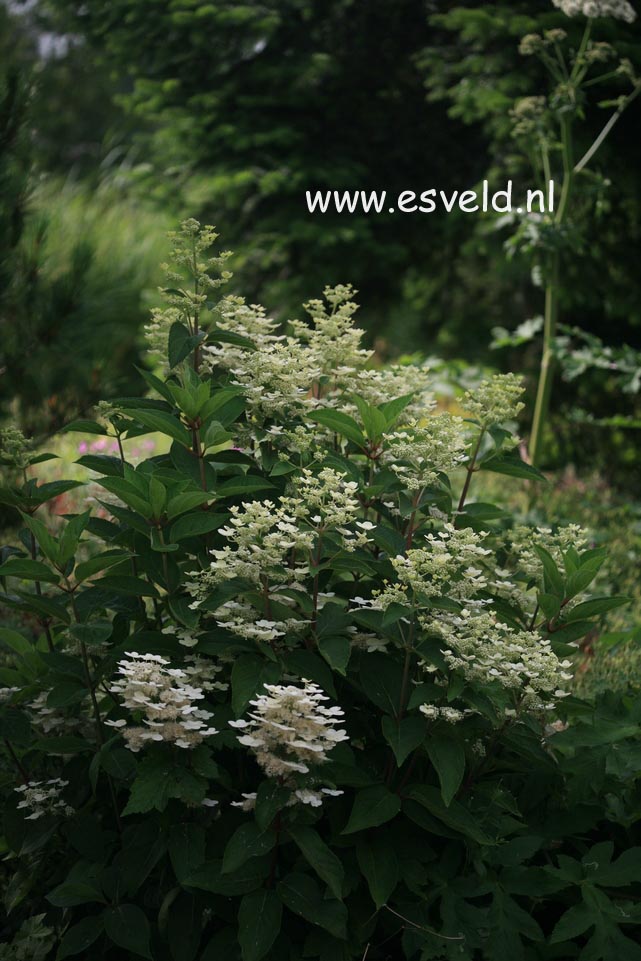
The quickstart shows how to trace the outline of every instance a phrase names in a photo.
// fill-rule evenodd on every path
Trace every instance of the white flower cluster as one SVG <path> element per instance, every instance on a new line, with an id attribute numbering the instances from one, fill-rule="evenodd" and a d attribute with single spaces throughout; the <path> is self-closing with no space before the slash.
<path id="1" fill-rule="evenodd" d="M 465 407 L 479 423 L 485 429 L 513 420 L 523 408 L 523 403 L 519 400 L 524 391 L 521 378 L 513 373 L 497 374 L 483 381 L 475 388 L 465 393 Z"/>
<path id="2" fill-rule="evenodd" d="M 276 620 L 271 617 L 260 616 L 256 610 L 251 604 L 240 601 L 230 600 L 221 605 L 216 612 L 216 621 L 218 625 L 247 640 L 270 643 L 279 637 L 297 634 L 308 626 L 308 622 L 294 617 Z M 268 607 L 274 597 L 278 599 L 279 604 L 291 607 L 295 606 L 295 601 L 290 597 L 276 593 L 268 592 Z"/>
<path id="3" fill-rule="evenodd" d="M 561 686 L 573 678 L 567 670 L 571 665 L 570 661 L 560 661 L 552 649 L 550 641 L 533 632 L 517 631 L 502 623 L 489 611 L 471 608 L 465 609 L 459 614 L 440 613 L 430 624 L 431 629 L 437 631 L 448 646 L 442 651 L 452 670 L 461 670 L 470 681 L 495 682 L 518 693 L 524 708 L 537 711 L 554 708 L 554 700 L 567 695 Z"/>
<path id="4" fill-rule="evenodd" d="M 241 507 L 231 506 L 229 525 L 219 529 L 219 533 L 231 542 L 223 548 L 210 551 L 213 559 L 208 570 L 203 572 L 191 572 L 190 576 L 197 576 L 197 590 L 192 590 L 192 595 L 201 600 L 201 587 L 207 590 L 226 580 L 238 578 L 249 582 L 260 589 L 265 582 L 276 585 L 298 580 L 307 573 L 307 567 L 288 569 L 288 559 L 292 552 L 312 550 L 313 542 L 313 532 L 299 529 L 294 516 L 281 504 L 277 506 L 273 501 L 262 501 L 244 502 Z"/>
<path id="5" fill-rule="evenodd" d="M 278 324 L 266 315 L 265 308 L 260 305 L 248 305 L 243 297 L 228 295 L 219 302 L 217 309 L 221 317 L 220 326 L 226 331 L 251 341 L 258 351 L 270 350 L 274 344 L 285 339 L 277 334 Z M 211 344 L 203 346 L 203 360 L 205 367 L 211 370 L 217 367 L 232 369 L 241 365 L 244 361 L 247 348 L 228 344 Z"/>
<path id="6" fill-rule="evenodd" d="M 480 566 L 491 551 L 483 547 L 484 532 L 477 533 L 468 528 L 457 529 L 447 522 L 442 532 L 425 536 L 425 545 L 409 550 L 406 555 L 399 555 L 391 560 L 398 579 L 396 583 L 387 585 L 373 600 L 370 606 L 376 609 L 386 609 L 393 603 L 416 603 L 420 608 L 430 598 L 446 595 L 454 600 L 465 601 L 473 597 L 487 586 L 486 574 Z"/>
<path id="7" fill-rule="evenodd" d="M 204 698 L 203 688 L 210 690 L 218 686 L 213 678 L 217 672 L 216 667 L 201 659 L 193 659 L 191 665 L 184 669 L 170 668 L 168 660 L 160 655 L 126 652 L 126 658 L 119 662 L 120 677 L 110 687 L 111 692 L 122 697 L 124 706 L 142 717 L 143 724 L 129 727 L 124 719 L 114 721 L 108 720 L 104 723 L 121 730 L 131 751 L 136 752 L 150 742 L 167 742 L 185 749 L 191 749 L 202 743 L 204 739 L 217 733 L 215 729 L 207 726 L 211 713 L 195 705 Z M 197 682 L 202 686 L 193 686 L 192 682 Z"/>
<path id="8" fill-rule="evenodd" d="M 632 24 L 636 18 L 636 12 L 628 0 L 552 0 L 553 4 L 569 17 L 583 15 L 590 19 L 602 17 L 612 17 Z"/>
<path id="9" fill-rule="evenodd" d="M 460 722 L 467 716 L 478 713 L 472 709 L 459 709 L 449 706 L 439 706 L 432 704 L 423 704 L 419 706 L 419 711 L 429 720 L 435 720 L 442 719 L 448 723 L 455 724 Z"/>
<path id="10" fill-rule="evenodd" d="M 343 721 L 344 712 L 339 706 L 327 707 L 321 702 L 330 700 L 315 683 L 302 679 L 303 688 L 293 685 L 264 685 L 265 692 L 249 703 L 255 710 L 249 713 L 250 720 L 241 719 L 229 722 L 231 726 L 242 732 L 238 737 L 238 742 L 251 749 L 267 777 L 277 779 L 292 791 L 292 801 L 319 807 L 325 795 L 338 796 L 343 792 L 326 788 L 299 787 L 296 775 L 310 775 L 312 769 L 326 762 L 328 753 L 338 744 L 349 739 L 346 731 L 335 726 Z M 245 800 L 237 803 L 243 807 L 254 799 L 245 795 Z"/>
<path id="11" fill-rule="evenodd" d="M 403 420 L 412 421 L 419 420 L 432 410 L 436 403 L 433 392 L 431 374 L 428 366 L 415 364 L 396 364 L 380 368 L 369 368 L 357 371 L 350 386 L 350 390 L 361 397 L 372 406 L 377 406 L 392 399 L 412 394 L 413 398 L 403 412 Z M 346 409 L 344 396 L 336 398 L 342 409 Z"/>
<path id="12" fill-rule="evenodd" d="M 35 699 L 28 704 L 30 711 L 30 719 L 32 724 L 47 734 L 54 732 L 58 735 L 67 734 L 82 735 L 84 728 L 88 735 L 92 723 L 86 710 L 81 716 L 69 716 L 55 707 L 51 707 L 46 703 L 51 690 L 45 689 L 38 693 Z M 82 707 L 89 708 L 89 694 L 82 703 Z"/>
<path id="13" fill-rule="evenodd" d="M 352 319 L 359 306 L 351 299 L 356 294 L 351 285 L 339 285 L 335 287 L 326 287 L 323 292 L 330 309 L 319 299 L 312 300 L 304 305 L 312 320 L 312 328 L 302 321 L 294 320 L 289 323 L 295 336 L 306 345 L 313 364 L 324 374 L 330 375 L 339 380 L 345 376 L 350 376 L 370 359 L 372 352 L 359 347 L 364 331 L 353 326 Z"/>
<path id="14" fill-rule="evenodd" d="M 246 398 L 249 411 L 260 421 L 273 417 L 280 417 L 302 405 L 314 382 L 319 377 L 321 372 L 311 352 L 305 349 L 296 341 L 290 338 L 283 342 L 275 342 L 267 350 L 245 351 L 233 370 L 233 383 L 241 387 Z"/>
<path id="15" fill-rule="evenodd" d="M 193 599 L 191 608 L 197 610 L 216 586 L 230 579 L 241 579 L 260 591 L 262 608 L 260 612 L 240 598 L 228 601 L 219 607 L 215 615 L 218 624 L 247 639 L 270 642 L 278 637 L 297 632 L 307 623 L 295 617 L 280 619 L 272 617 L 270 609 L 272 600 L 289 607 L 296 605 L 290 593 L 301 589 L 301 582 L 309 575 L 311 555 L 322 536 L 329 531 L 338 538 L 344 550 L 351 551 L 367 542 L 373 523 L 358 520 L 361 509 L 357 496 L 358 485 L 332 469 L 326 468 L 317 473 L 304 468 L 289 494 L 278 503 L 253 501 L 230 507 L 230 523 L 218 532 L 230 541 L 224 548 L 212 550 L 210 566 L 204 570 L 190 572 L 186 587 Z"/>
<path id="16" fill-rule="evenodd" d="M 26 438 L 22 431 L 14 427 L 7 427 L 0 429 L 0 451 L 1 459 L 6 463 L 11 463 L 18 469 L 22 470 L 30 465 L 33 454 L 32 450 L 33 444 L 32 440 Z"/>
<path id="17" fill-rule="evenodd" d="M 585 550 L 589 542 L 589 533 L 575 523 L 559 528 L 555 533 L 549 528 L 535 528 L 524 525 L 518 525 L 506 536 L 511 550 L 511 561 L 514 566 L 531 578 L 539 580 L 543 572 L 542 562 L 535 549 L 536 546 L 543 547 L 553 558 L 559 568 L 563 570 L 563 556 L 571 547 L 577 551 Z"/>
<path id="18" fill-rule="evenodd" d="M 435 481 L 439 472 L 448 472 L 460 465 L 465 455 L 465 441 L 462 418 L 445 413 L 429 416 L 419 423 L 411 422 L 404 428 L 392 434 L 387 438 L 382 462 L 390 464 L 392 469 L 411 491 L 419 491 Z"/>
<path id="19" fill-rule="evenodd" d="M 343 548 L 349 551 L 368 542 L 368 534 L 375 526 L 369 522 L 357 520 L 362 509 L 358 499 L 358 483 L 346 480 L 345 475 L 330 468 L 323 468 L 317 474 L 308 469 L 302 470 L 294 485 L 292 494 L 283 498 L 281 504 L 293 517 L 316 532 L 335 531 L 341 535 Z M 355 530 L 348 527 L 351 523 Z"/>
<path id="20" fill-rule="evenodd" d="M 67 786 L 69 782 L 57 778 L 46 781 L 29 781 L 14 790 L 23 797 L 16 808 L 30 811 L 25 820 L 36 820 L 46 815 L 61 816 L 69 816 L 74 814 L 74 809 L 64 801 L 61 795 L 63 789 Z"/>

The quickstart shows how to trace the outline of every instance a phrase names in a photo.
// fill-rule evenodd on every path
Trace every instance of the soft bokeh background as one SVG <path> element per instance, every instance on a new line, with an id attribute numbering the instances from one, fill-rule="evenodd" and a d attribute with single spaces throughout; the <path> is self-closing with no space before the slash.
<path id="1" fill-rule="evenodd" d="M 165 229 L 186 215 L 217 224 L 223 245 L 235 250 L 235 288 L 282 318 L 300 314 L 300 304 L 328 284 L 351 282 L 360 290 L 361 322 L 383 357 L 417 351 L 534 373 L 540 345 L 490 352 L 493 327 L 511 330 L 542 312 L 542 291 L 533 283 L 529 258 L 507 257 L 510 228 L 490 218 L 465 215 L 309 215 L 304 204 L 305 189 L 465 189 L 488 177 L 497 187 L 510 175 L 523 188 L 531 176 L 514 146 L 510 111 L 517 97 L 546 92 L 540 62 L 518 54 L 518 39 L 527 32 L 560 26 L 579 38 L 583 18 L 569 19 L 546 2 L 503 0 L 499 3 L 414 0 L 269 0 L 259 3 L 182 0 L 0 0 L 0 57 L 3 93 L 0 120 L 0 245 L 3 414 L 17 413 L 30 430 L 50 431 L 102 394 L 129 392 L 140 332 L 157 280 Z M 626 112 L 602 151 L 586 205 L 583 242 L 563 271 L 562 319 L 614 344 L 641 347 L 640 202 L 641 98 Z M 575 427 L 579 410 L 597 419 L 638 415 L 638 398 L 601 371 L 556 387 L 553 407 L 558 415 L 549 456 L 551 467 L 571 461 L 621 475 L 632 464 L 630 428 Z M 598 34 L 641 67 L 641 25 L 600 20 Z M 592 104 L 581 136 L 588 142 L 608 115 Z M 608 92 L 617 97 L 622 84 L 615 78 Z"/>

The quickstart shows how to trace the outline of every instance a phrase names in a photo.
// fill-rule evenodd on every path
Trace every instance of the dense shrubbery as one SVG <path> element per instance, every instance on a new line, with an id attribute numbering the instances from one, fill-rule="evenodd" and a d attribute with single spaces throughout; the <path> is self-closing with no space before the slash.
<path id="1" fill-rule="evenodd" d="M 543 483 L 541 475 L 519 459 L 510 425 L 519 409 L 520 382 L 512 374 L 490 378 L 464 398 L 467 418 L 432 410 L 429 372 L 420 367 L 368 369 L 349 287 L 331 288 L 306 306 L 311 319 L 280 337 L 261 308 L 216 292 L 225 278 L 224 257 L 207 257 L 215 235 L 190 220 L 175 237 L 164 310 L 155 311 L 148 332 L 166 375 L 145 374 L 153 395 L 100 405 L 99 420 L 70 426 L 115 438 L 120 456 L 87 453 L 79 461 L 96 474 L 87 509 L 69 516 L 55 536 L 42 522 L 42 505 L 78 482 L 37 484 L 38 457 L 16 431 L 3 434 L 3 459 L 19 476 L 1 495 L 21 516 L 24 530 L 2 556 L 3 604 L 39 626 L 35 633 L 0 630 L 10 661 L 2 669 L 5 912 L 1 957 L 16 958 L 289 959 L 568 959 L 616 961 L 641 957 L 635 934 L 641 915 L 632 887 L 641 867 L 637 828 L 640 706 L 614 695 L 588 704 L 569 692 L 576 645 L 621 598 L 588 593 L 607 552 L 590 546 L 576 525 L 545 531 L 515 522 L 504 508 L 474 499 L 478 471 Z M 131 440 L 153 430 L 167 436 L 171 449 L 132 466 L 126 459 Z"/>

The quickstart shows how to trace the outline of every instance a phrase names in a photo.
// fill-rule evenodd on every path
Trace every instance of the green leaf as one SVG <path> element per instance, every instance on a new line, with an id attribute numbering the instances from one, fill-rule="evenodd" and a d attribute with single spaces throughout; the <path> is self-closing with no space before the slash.
<path id="1" fill-rule="evenodd" d="M 152 475 L 149 484 L 149 497 L 152 515 L 155 520 L 159 520 L 162 516 L 167 500 L 167 492 L 165 487 L 159 479 Z"/>
<path id="2" fill-rule="evenodd" d="M 398 722 L 387 715 L 382 720 L 383 735 L 394 753 L 398 767 L 400 768 L 410 753 L 423 743 L 427 733 L 426 721 L 421 717 L 414 716 L 406 717 Z"/>
<path id="3" fill-rule="evenodd" d="M 538 603 L 541 610 L 545 616 L 548 622 L 553 620 L 559 615 L 562 600 L 559 596 L 543 593 L 539 593 L 538 598 Z"/>
<path id="4" fill-rule="evenodd" d="M 389 898 L 397 886 L 399 878 L 399 869 L 398 862 L 394 848 L 391 842 L 383 838 L 374 837 L 370 841 L 358 843 L 357 852 L 357 857 L 360 868 L 367 882 L 373 900 L 378 911 L 388 902 Z"/>
<path id="5" fill-rule="evenodd" d="M 544 577 L 544 581 L 546 593 L 559 597 L 563 599 L 565 592 L 565 583 L 563 575 L 559 570 L 556 563 L 547 550 L 539 545 L 534 545 L 534 548 L 543 566 Z"/>
<path id="6" fill-rule="evenodd" d="M 31 725 L 27 715 L 15 707 L 8 707 L 0 716 L 0 738 L 4 738 L 13 744 L 28 747 L 32 741 L 32 736 Z"/>
<path id="7" fill-rule="evenodd" d="M 221 875 L 232 873 L 239 869 L 251 858 L 261 856 L 272 850 L 276 841 L 276 833 L 270 830 L 262 831 L 254 821 L 249 821 L 239 827 L 229 840 L 225 848 L 221 871 Z"/>
<path id="8" fill-rule="evenodd" d="M 0 641 L 8 646 L 17 653 L 21 655 L 29 655 L 33 653 L 34 649 L 33 644 L 17 632 L 8 628 L 4 628 L 0 627 Z"/>
<path id="9" fill-rule="evenodd" d="M 582 902 L 569 908 L 557 923 L 550 936 L 550 943 L 553 944 L 572 940 L 585 932 L 596 923 L 597 917 L 589 906 Z"/>
<path id="10" fill-rule="evenodd" d="M 56 961 L 63 961 L 67 958 L 80 954 L 89 948 L 103 932 L 103 919 L 99 916 L 91 916 L 83 919 L 68 929 L 61 940 L 56 957 Z"/>
<path id="11" fill-rule="evenodd" d="M 263 883 L 270 871 L 271 855 L 264 858 L 252 858 L 236 872 L 224 875 L 221 874 L 221 860 L 204 862 L 187 880 L 186 885 L 227 897 L 242 895 L 258 889 Z"/>
<path id="12" fill-rule="evenodd" d="M 252 654 L 245 654 L 238 658 L 234 663 L 231 674 L 232 702 L 232 707 L 236 716 L 239 717 L 245 710 L 250 700 L 261 691 L 265 683 L 277 683 L 280 679 L 280 668 L 275 664 Z"/>
<path id="13" fill-rule="evenodd" d="M 190 823 L 174 824 L 169 833 L 168 850 L 175 876 L 180 884 L 185 884 L 187 878 L 196 871 L 205 860 L 205 829 L 200 825 Z"/>
<path id="14" fill-rule="evenodd" d="M 209 342 L 220 343 L 227 343 L 255 352 L 257 348 L 253 341 L 235 332 L 222 329 L 216 326 L 208 331 L 207 338 Z"/>
<path id="15" fill-rule="evenodd" d="M 242 953 L 243 961 L 259 961 L 268 953 L 280 931 L 282 914 L 282 903 L 275 891 L 267 887 L 244 896 L 241 902 L 238 915 L 238 938 Z"/>
<path id="16" fill-rule="evenodd" d="M 170 542 L 177 542 L 183 539 L 193 537 L 200 536 L 216 530 L 224 524 L 227 517 L 223 514 L 215 514 L 203 511 L 192 514 L 185 514 L 173 523 L 169 532 L 169 538 Z"/>
<path id="17" fill-rule="evenodd" d="M 384 654 L 372 653 L 363 658 L 360 671 L 360 680 L 365 694 L 375 705 L 385 712 L 394 716 L 398 713 L 401 697 L 403 672 L 401 666 Z"/>
<path id="18" fill-rule="evenodd" d="M 309 418 L 314 421 L 355 443 L 358 447 L 367 448 L 367 441 L 355 420 L 348 415 L 336 410 L 321 410 L 309 414 Z"/>
<path id="19" fill-rule="evenodd" d="M 29 499 L 34 501 L 38 504 L 42 504 L 80 486 L 84 486 L 82 481 L 61 480 L 47 483 L 41 484 L 31 494 Z"/>
<path id="20" fill-rule="evenodd" d="M 353 807 L 347 824 L 341 833 L 345 835 L 371 827 L 376 827 L 392 819 L 400 810 L 400 798 L 383 785 L 377 785 L 370 788 L 366 788 L 356 794 Z"/>
<path id="21" fill-rule="evenodd" d="M 528 464 L 523 461 L 515 454 L 495 454 L 482 461 L 480 465 L 481 469 L 509 476 L 531 480 L 546 481 L 545 476 L 533 466 Z"/>
<path id="22" fill-rule="evenodd" d="M 382 437 L 387 427 L 387 418 L 383 412 L 367 403 L 364 399 L 354 394 L 353 399 L 359 411 L 368 439 L 374 442 L 378 442 Z"/>
<path id="23" fill-rule="evenodd" d="M 152 960 L 149 946 L 150 936 L 150 926 L 147 918 L 140 908 L 132 904 L 121 904 L 116 907 L 108 908 L 103 915 L 104 926 L 106 934 L 115 945 L 142 957 Z"/>
<path id="24" fill-rule="evenodd" d="M 186 448 L 191 448 L 192 440 L 190 432 L 185 428 L 177 418 L 167 412 L 152 410 L 137 409 L 131 412 L 131 416 L 139 423 L 146 427 L 151 431 L 159 432 L 170 437 Z"/>
<path id="25" fill-rule="evenodd" d="M 92 512 L 87 510 L 68 521 L 64 528 L 58 544 L 57 561 L 59 568 L 64 568 L 69 560 L 74 556 L 80 542 L 80 538 L 86 527 Z"/>
<path id="26" fill-rule="evenodd" d="M 594 597 L 577 605 L 566 614 L 565 621 L 569 623 L 578 620 L 595 617 L 630 603 L 630 598 L 621 596 L 613 596 L 611 597 Z"/>
<path id="27" fill-rule="evenodd" d="M 77 419 L 60 428 L 60 433 L 75 432 L 88 433 L 107 436 L 109 432 L 106 427 L 94 421 L 86 419 Z"/>
<path id="28" fill-rule="evenodd" d="M 130 558 L 132 555 L 121 552 L 107 552 L 95 556 L 84 562 L 77 565 L 74 570 L 74 577 L 79 582 L 84 581 L 96 574 L 108 569 Z"/>
<path id="29" fill-rule="evenodd" d="M 46 896 L 46 900 L 55 907 L 65 908 L 93 902 L 105 902 L 105 898 L 99 890 L 91 884 L 85 881 L 79 881 L 70 880 L 62 883 L 55 888 Z"/>
<path id="30" fill-rule="evenodd" d="M 29 580 L 57 584 L 60 579 L 59 575 L 54 572 L 42 562 L 19 558 L 11 558 L 0 566 L 0 577 L 15 577 L 24 580 Z"/>
<path id="31" fill-rule="evenodd" d="M 318 648 L 319 652 L 327 662 L 333 670 L 344 676 L 346 675 L 346 670 L 351 654 L 351 645 L 348 638 L 337 636 L 335 637 L 320 637 L 318 644 Z"/>
<path id="32" fill-rule="evenodd" d="M 345 938 L 346 934 L 347 910 L 344 904 L 337 900 L 324 899 L 318 885 L 309 875 L 298 873 L 290 873 L 278 886 L 278 893 L 282 901 L 288 909 L 311 923 L 322 927 L 339 939 Z"/>
<path id="33" fill-rule="evenodd" d="M 288 832 L 301 851 L 307 862 L 311 865 L 318 875 L 328 886 L 335 898 L 341 900 L 344 874 L 341 862 L 322 839 L 318 833 L 310 827 L 298 825 L 288 827 Z"/>
<path id="34" fill-rule="evenodd" d="M 258 789 L 255 806 L 255 816 L 256 822 L 261 832 L 267 831 L 276 816 L 287 804 L 290 798 L 290 791 L 274 781 L 266 780 L 261 783 Z"/>
<path id="35" fill-rule="evenodd" d="M 415 393 L 410 393 L 378 405 L 378 409 L 383 413 L 386 419 L 386 424 L 387 428 L 392 427 L 400 415 L 407 407 L 415 397 Z"/>
<path id="36" fill-rule="evenodd" d="M 167 385 L 161 380 L 153 374 L 143 368 L 136 367 L 137 370 L 148 384 L 173 407 L 174 406 L 174 402 L 172 394 Z"/>
<path id="37" fill-rule="evenodd" d="M 155 587 L 147 581 L 131 576 L 107 575 L 100 579 L 99 585 L 102 590 L 124 595 L 144 597 L 146 596 L 157 597 L 158 593 Z"/>
<path id="38" fill-rule="evenodd" d="M 190 354 L 199 343 L 203 340 L 204 334 L 192 335 L 187 327 L 180 322 L 176 322 L 171 325 L 168 340 L 168 358 L 171 369 L 176 366 Z"/>
<path id="39" fill-rule="evenodd" d="M 167 515 L 169 520 L 171 520 L 206 503 L 212 499 L 212 496 L 205 491 L 188 491 L 177 495 L 169 500 L 167 507 Z"/>
<path id="40" fill-rule="evenodd" d="M 107 620 L 100 620 L 82 624 L 73 624 L 69 629 L 72 636 L 77 640 L 89 646 L 93 646 L 98 645 L 106 641 L 111 635 L 113 631 L 113 624 Z"/>
<path id="41" fill-rule="evenodd" d="M 215 493 L 217 498 L 221 498 L 253 493 L 261 490 L 274 489 L 274 485 L 261 477 L 254 475 L 239 475 L 230 478 L 217 485 Z"/>
<path id="42" fill-rule="evenodd" d="M 480 844 L 485 845 L 493 843 L 493 839 L 477 826 L 474 816 L 459 801 L 453 800 L 447 807 L 443 802 L 440 792 L 434 787 L 427 785 L 421 785 L 413 788 L 408 792 L 408 797 L 424 807 L 428 812 L 458 833 L 470 838 Z"/>
<path id="43" fill-rule="evenodd" d="M 590 877 L 599 885 L 607 887 L 618 887 L 637 883 L 641 877 L 641 847 L 633 847 L 624 850 L 617 860 L 609 864 L 599 865 Z"/>
<path id="44" fill-rule="evenodd" d="M 462 782 L 465 770 L 465 753 L 462 744 L 455 738 L 448 735 L 436 734 L 429 737 L 427 745 L 427 753 L 438 774 L 441 786 L 441 795 L 446 806 L 450 805 Z"/>

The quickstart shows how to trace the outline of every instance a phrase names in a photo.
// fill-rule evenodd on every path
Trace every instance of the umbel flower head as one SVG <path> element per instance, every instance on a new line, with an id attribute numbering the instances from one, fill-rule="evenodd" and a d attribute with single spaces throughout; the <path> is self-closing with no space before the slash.
<path id="1" fill-rule="evenodd" d="M 636 12 L 628 0 L 552 0 L 553 4 L 569 17 L 583 15 L 590 19 L 602 17 L 611 17 L 631 23 L 636 19 Z"/>
<path id="2" fill-rule="evenodd" d="M 110 688 L 111 692 L 122 697 L 124 706 L 142 717 L 143 724 L 127 728 L 125 720 L 105 721 L 108 725 L 121 729 L 130 750 L 135 753 L 149 742 L 168 742 L 184 749 L 194 748 L 206 738 L 218 732 L 207 725 L 212 713 L 196 706 L 196 702 L 204 698 L 203 689 L 192 685 L 193 672 L 170 668 L 168 660 L 159 655 L 131 653 L 127 652 L 126 659 L 119 661 L 119 672 L 122 676 Z M 214 683 L 209 679 L 204 686 L 213 687 Z"/>
<path id="3" fill-rule="evenodd" d="M 249 703 L 255 710 L 249 713 L 249 720 L 242 719 L 229 722 L 231 726 L 242 732 L 238 737 L 239 742 L 253 751 L 260 766 L 268 777 L 277 779 L 293 790 L 292 804 L 298 802 L 319 806 L 322 802 L 322 794 L 336 795 L 342 793 L 323 788 L 319 791 L 297 786 L 296 775 L 309 775 L 313 769 L 327 760 L 328 752 L 338 744 L 348 739 L 346 731 L 335 726 L 343 721 L 344 711 L 338 706 L 328 707 L 321 703 L 329 699 L 315 683 L 302 679 L 303 688 L 293 685 L 264 685 L 265 692 Z"/>

